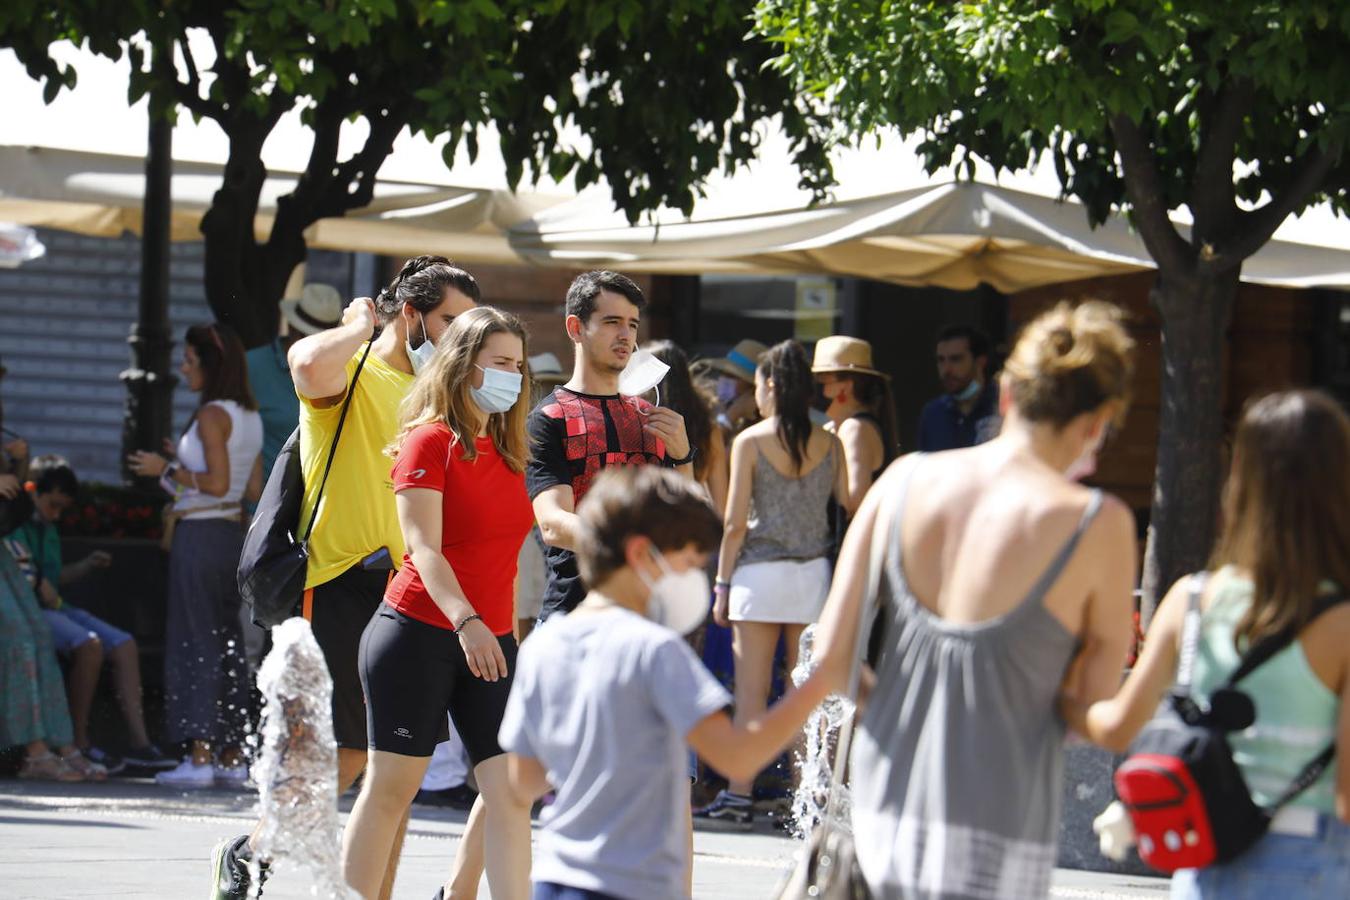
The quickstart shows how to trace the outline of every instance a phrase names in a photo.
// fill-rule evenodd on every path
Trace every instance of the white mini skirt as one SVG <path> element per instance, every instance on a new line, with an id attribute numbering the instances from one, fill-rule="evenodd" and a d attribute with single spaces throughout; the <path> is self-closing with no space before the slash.
<path id="1" fill-rule="evenodd" d="M 825 603 L 831 580 L 831 566 L 825 557 L 808 560 L 780 560 L 750 563 L 738 566 L 732 576 L 728 599 L 730 619 L 734 621 L 809 624 L 816 622 Z"/>

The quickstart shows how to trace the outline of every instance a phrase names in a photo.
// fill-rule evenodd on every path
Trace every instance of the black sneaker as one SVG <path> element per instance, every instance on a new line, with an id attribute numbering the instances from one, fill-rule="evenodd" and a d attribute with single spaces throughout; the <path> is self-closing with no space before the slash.
<path id="1" fill-rule="evenodd" d="M 96 746 L 92 746 L 83 752 L 85 757 L 91 761 L 104 767 L 109 775 L 116 775 L 122 772 L 126 767 L 126 762 L 124 758 L 120 758 Z M 169 759 L 171 768 L 177 763 Z"/>
<path id="2" fill-rule="evenodd" d="M 747 796 L 736 794 L 726 790 L 721 790 L 708 805 L 693 811 L 693 815 L 698 818 L 723 821 L 746 827 L 752 825 L 754 816 L 752 799 Z"/>
<path id="3" fill-rule="evenodd" d="M 251 853 L 248 847 L 248 834 L 220 841 L 213 850 L 212 860 L 213 882 L 211 900 L 250 900 L 250 878 L 249 865 Z M 265 862 L 259 862 L 259 882 L 256 897 L 262 897 L 262 888 L 268 877 L 270 865 Z"/>
<path id="4" fill-rule="evenodd" d="M 415 804 L 463 810 L 470 810 L 477 796 L 476 792 L 465 783 L 451 788 L 440 790 L 419 790 L 413 799 Z"/>
<path id="5" fill-rule="evenodd" d="M 178 761 L 166 755 L 156 745 L 150 744 L 144 747 L 128 750 L 122 758 L 125 765 L 136 768 L 157 771 L 165 771 L 173 768 L 177 765 Z"/>

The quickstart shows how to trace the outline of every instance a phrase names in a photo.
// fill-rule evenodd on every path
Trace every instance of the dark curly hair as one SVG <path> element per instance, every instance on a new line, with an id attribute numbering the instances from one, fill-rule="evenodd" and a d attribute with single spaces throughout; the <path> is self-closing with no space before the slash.
<path id="1" fill-rule="evenodd" d="M 792 458 L 797 472 L 801 471 L 812 430 L 810 410 L 815 397 L 815 382 L 808 358 L 802 345 L 795 340 L 787 340 L 775 345 L 766 352 L 758 367 L 758 371 L 771 382 L 770 390 L 774 399 L 774 414 L 777 419 L 776 429 L 778 437 Z"/>
<path id="2" fill-rule="evenodd" d="M 380 322 L 387 323 L 396 317 L 406 303 L 423 314 L 431 311 L 443 303 L 446 288 L 454 288 L 477 304 L 481 301 L 481 291 L 475 278 L 467 271 L 458 267 L 444 256 L 424 255 L 408 259 L 390 284 L 381 290 L 375 301 Z"/>

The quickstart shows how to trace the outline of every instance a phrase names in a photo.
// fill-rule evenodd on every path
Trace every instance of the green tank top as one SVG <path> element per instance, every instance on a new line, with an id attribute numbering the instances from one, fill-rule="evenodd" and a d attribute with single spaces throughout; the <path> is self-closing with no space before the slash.
<path id="1" fill-rule="evenodd" d="M 1304 766 L 1334 740 L 1340 700 L 1313 672 L 1299 642 L 1295 641 L 1246 677 L 1237 687 L 1252 697 L 1256 710 L 1255 725 L 1230 737 L 1233 754 L 1255 802 L 1267 806 L 1290 785 Z M 1253 584 L 1227 567 L 1215 574 L 1210 604 L 1204 611 L 1193 676 L 1194 692 L 1206 699 L 1240 663 L 1233 639 L 1237 624 L 1252 600 Z M 1336 768 L 1335 759 L 1319 779 L 1289 804 L 1334 814 L 1334 783 Z"/>

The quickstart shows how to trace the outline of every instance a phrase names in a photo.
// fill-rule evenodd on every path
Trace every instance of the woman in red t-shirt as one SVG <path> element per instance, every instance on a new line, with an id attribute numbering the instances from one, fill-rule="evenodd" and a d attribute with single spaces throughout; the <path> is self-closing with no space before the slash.
<path id="1" fill-rule="evenodd" d="M 508 789 L 505 755 L 496 741 L 515 666 L 513 588 L 519 550 L 534 520 L 523 477 L 529 449 L 525 429 L 529 392 L 525 385 L 526 334 L 517 317 L 497 309 L 482 306 L 455 318 L 405 400 L 391 481 L 408 552 L 361 640 L 359 665 L 367 706 L 369 754 L 364 782 L 343 839 L 343 870 L 348 883 L 368 899 L 378 895 L 398 828 L 423 778 L 436 742 L 445 739 L 447 709 L 469 754 L 486 811 L 486 866 L 492 896 L 501 900 L 524 900 L 529 894 L 530 848 L 529 808 Z"/>

